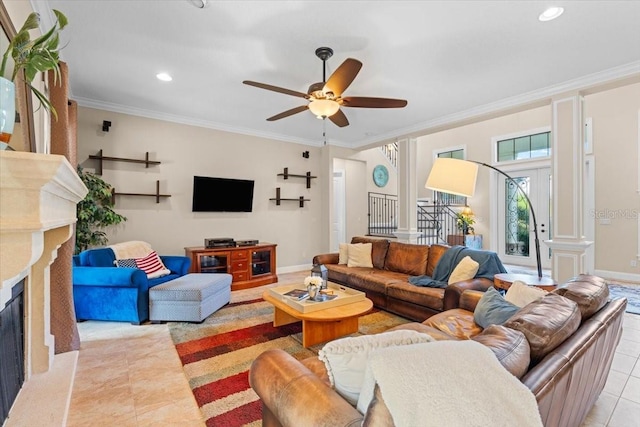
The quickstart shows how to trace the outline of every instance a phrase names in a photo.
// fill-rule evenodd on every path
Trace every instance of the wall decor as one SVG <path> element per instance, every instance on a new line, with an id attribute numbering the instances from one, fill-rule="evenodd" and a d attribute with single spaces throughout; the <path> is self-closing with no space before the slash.
<path id="1" fill-rule="evenodd" d="M 384 187 L 388 183 L 389 177 L 388 169 L 383 165 L 376 165 L 373 171 L 373 180 L 376 186 L 380 187 Z"/>

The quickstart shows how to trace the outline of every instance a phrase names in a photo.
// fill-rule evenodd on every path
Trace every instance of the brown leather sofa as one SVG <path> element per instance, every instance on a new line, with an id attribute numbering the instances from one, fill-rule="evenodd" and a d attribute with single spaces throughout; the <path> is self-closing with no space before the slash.
<path id="1" fill-rule="evenodd" d="M 582 275 L 519 310 L 501 326 L 493 325 L 483 330 L 473 320 L 473 311 L 483 293 L 475 291 L 464 291 L 459 307 L 433 316 L 423 323 L 410 323 L 396 327 L 426 332 L 439 340 L 473 339 L 489 347 L 504 367 L 532 391 L 536 399 L 543 424 L 550 427 L 580 426 L 604 387 L 621 333 L 623 316 L 626 306 L 626 299 L 609 300 L 607 284 L 600 278 Z M 263 426 L 394 426 L 378 387 L 365 415 L 359 412 L 330 387 L 324 364 L 315 356 L 299 362 L 283 350 L 268 350 L 260 355 L 252 364 L 249 378 L 251 386 L 261 398 L 263 406 Z"/>
<path id="2" fill-rule="evenodd" d="M 435 314 L 458 306 L 460 296 L 464 290 L 471 289 L 484 291 L 494 284 L 490 279 L 478 278 L 449 285 L 445 288 L 434 288 L 417 286 L 408 282 L 409 276 L 432 275 L 439 260 L 450 247 L 445 245 L 420 245 L 392 242 L 386 239 L 376 239 L 361 237 L 353 237 L 351 243 L 372 243 L 372 258 L 373 268 L 359 267 L 349 267 L 343 264 L 338 264 L 339 253 L 316 255 L 313 259 L 313 264 L 324 264 L 328 271 L 328 280 L 365 292 L 366 296 L 373 301 L 375 306 L 416 321 L 422 321 Z"/>

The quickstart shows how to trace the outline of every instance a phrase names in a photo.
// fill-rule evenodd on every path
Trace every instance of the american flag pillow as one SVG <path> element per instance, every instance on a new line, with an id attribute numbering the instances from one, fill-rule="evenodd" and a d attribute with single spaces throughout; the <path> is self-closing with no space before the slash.
<path id="1" fill-rule="evenodd" d="M 114 261 L 116 267 L 127 268 L 138 268 L 135 259 L 130 258 L 128 259 L 119 259 Z"/>
<path id="2" fill-rule="evenodd" d="M 135 259 L 135 262 L 138 268 L 144 271 L 150 279 L 164 276 L 170 274 L 170 270 L 165 267 L 157 253 L 153 250 L 150 254 L 144 257 Z"/>

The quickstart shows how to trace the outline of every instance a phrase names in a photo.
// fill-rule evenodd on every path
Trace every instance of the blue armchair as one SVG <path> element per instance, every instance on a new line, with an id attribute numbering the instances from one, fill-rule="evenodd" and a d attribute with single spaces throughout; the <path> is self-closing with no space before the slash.
<path id="1" fill-rule="evenodd" d="M 136 324 L 140 324 L 149 318 L 149 295 L 148 290 L 152 287 L 187 274 L 191 262 L 190 258 L 181 256 L 160 256 L 163 263 L 171 272 L 169 275 L 153 279 L 148 279 L 144 271 L 134 268 L 114 267 L 115 255 L 111 248 L 98 248 L 84 251 L 74 257 L 73 276 L 73 290 L 75 311 L 77 320 L 91 320 L 127 321 Z"/>

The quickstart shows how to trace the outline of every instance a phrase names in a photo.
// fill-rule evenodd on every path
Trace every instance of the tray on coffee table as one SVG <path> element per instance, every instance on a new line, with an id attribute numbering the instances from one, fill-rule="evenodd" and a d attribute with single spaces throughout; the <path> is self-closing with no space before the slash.
<path id="1" fill-rule="evenodd" d="M 287 285 L 269 288 L 270 295 L 276 298 L 302 313 L 307 313 L 357 302 L 365 299 L 365 293 L 360 291 L 343 286 L 332 282 L 328 282 L 327 289 L 337 295 L 337 298 L 325 301 L 312 301 L 308 299 L 298 300 L 283 295 L 293 289 L 304 289 L 304 285 Z"/>

